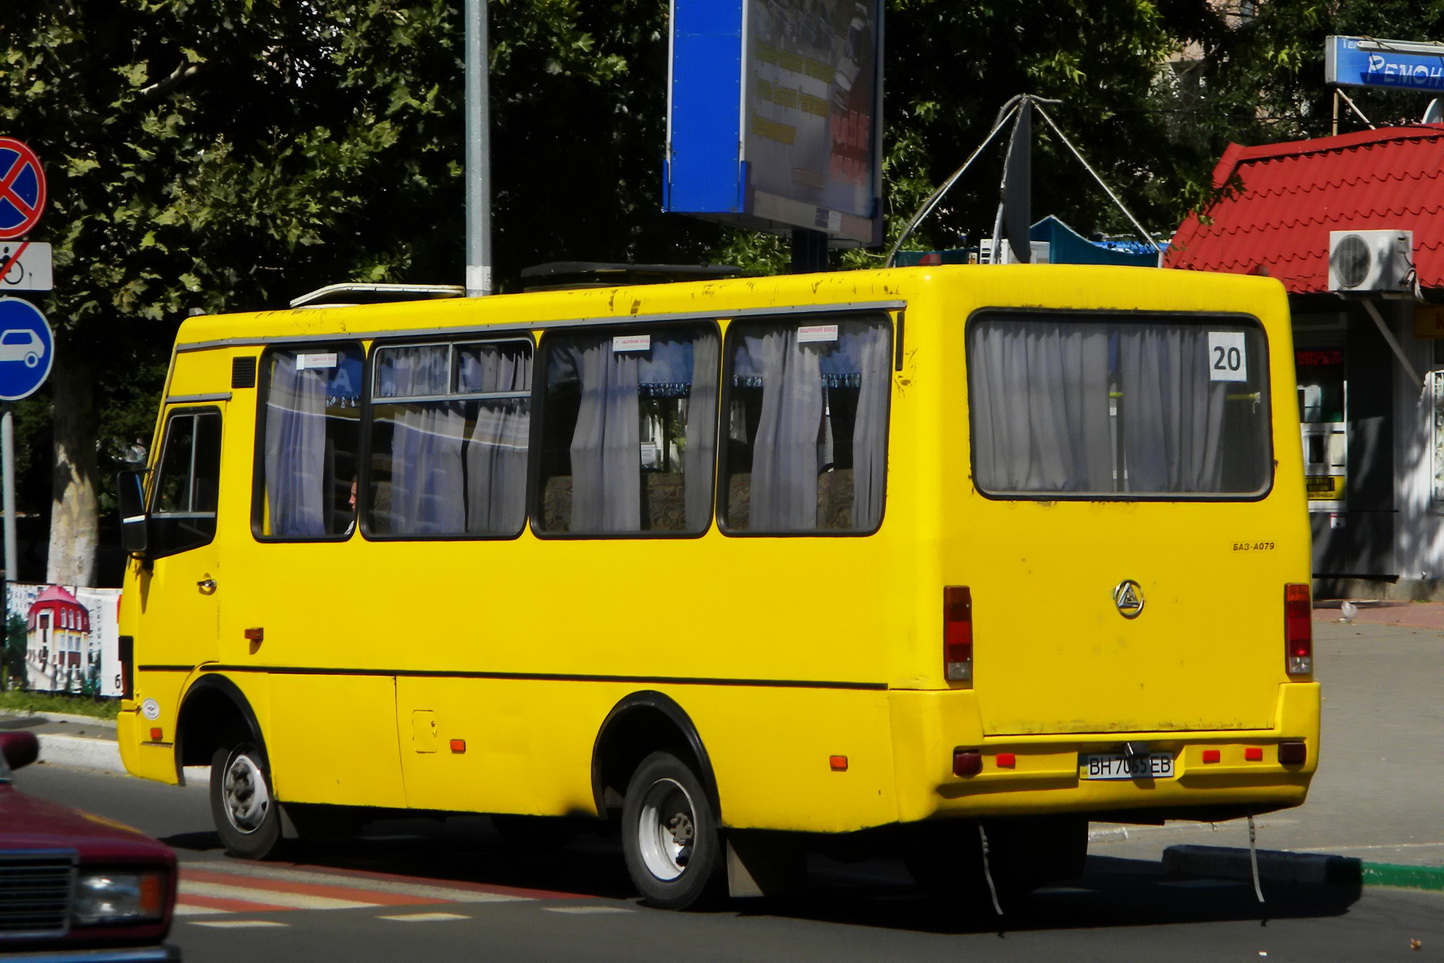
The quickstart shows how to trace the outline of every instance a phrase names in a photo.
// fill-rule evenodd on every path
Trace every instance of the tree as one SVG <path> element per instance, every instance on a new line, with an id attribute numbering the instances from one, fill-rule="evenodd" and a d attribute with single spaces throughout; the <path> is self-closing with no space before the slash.
<path id="1" fill-rule="evenodd" d="M 26 664 L 27 630 L 25 618 L 15 613 L 8 613 L 5 618 L 5 635 L 3 652 L 4 674 L 0 690 L 14 688 L 23 690 L 28 688 L 28 673 Z"/>
<path id="2" fill-rule="evenodd" d="M 36 405 L 53 406 L 51 581 L 92 583 L 99 476 L 112 451 L 149 435 L 168 344 L 186 312 L 279 307 L 295 296 L 334 281 L 461 281 L 464 260 L 461 22 L 457 0 L 29 0 L 6 11 L 6 43 L 0 61 L 0 131 L 28 141 L 48 164 L 52 203 L 35 237 L 56 245 L 56 289 L 41 305 L 57 329 L 57 361 L 47 393 L 22 411 L 22 424 L 36 426 Z M 1205 0 L 1058 0 L 1046 12 L 1025 1 L 888 0 L 886 25 L 884 197 L 890 238 L 920 201 L 982 141 L 1004 101 L 1021 92 L 1059 100 L 1047 111 L 1144 223 L 1164 237 L 1208 188 L 1210 170 L 1227 141 L 1317 129 L 1328 98 L 1314 77 L 1325 31 L 1424 36 L 1439 30 L 1444 0 L 1276 0 L 1242 23 Z M 521 267 L 547 260 L 726 262 L 775 271 L 786 262 L 785 242 L 659 211 L 668 45 L 665 0 L 490 0 L 495 266 L 500 290 L 516 290 Z M 1037 125 L 1034 211 L 1056 214 L 1083 231 L 1133 229 L 1052 132 Z M 958 186 L 917 243 L 944 247 L 992 233 L 1002 149 Z M 878 252 L 853 252 L 842 264 L 876 265 Z M 1193 45 L 1192 72 L 1166 67 Z"/>
<path id="3" fill-rule="evenodd" d="M 443 0 L 340 0 L 304 5 L 265 0 L 34 0 L 7 14 L 7 47 L 0 70 L 0 128 L 28 142 L 48 163 L 51 204 L 37 237 L 55 244 L 56 288 L 41 304 L 57 330 L 57 360 L 47 395 L 53 407 L 54 476 L 49 580 L 82 584 L 92 582 L 100 457 L 147 434 L 164 348 L 184 314 L 274 306 L 333 281 L 460 281 L 463 245 L 460 16 Z M 496 0 L 491 4 L 496 138 L 498 268 L 505 283 L 525 264 L 554 258 L 701 259 L 722 232 L 709 225 L 661 217 L 657 206 L 666 63 L 665 4 L 630 0 L 582 4 L 573 0 Z"/>
<path id="4" fill-rule="evenodd" d="M 1117 193 L 1126 185 L 1127 202 L 1144 223 L 1163 230 L 1177 223 L 1171 187 L 1192 157 L 1180 155 L 1161 134 L 1155 88 L 1160 69 L 1187 39 L 1166 20 L 1152 0 L 1067 0 L 1049 5 L 1046 18 L 1035 4 L 1015 0 L 963 5 L 942 0 L 893 0 L 888 4 L 885 96 L 888 229 L 895 232 L 925 196 L 982 143 L 1002 107 L 1014 95 L 1028 93 L 1060 101 L 1044 108 Z M 1131 233 L 1133 229 L 1069 151 L 1043 123 L 1035 122 L 1033 209 L 1037 218 L 1051 212 L 1086 233 L 1096 228 Z M 921 233 L 921 246 L 957 246 L 961 239 L 992 235 L 1002 163 L 1002 145 L 982 156 Z"/>

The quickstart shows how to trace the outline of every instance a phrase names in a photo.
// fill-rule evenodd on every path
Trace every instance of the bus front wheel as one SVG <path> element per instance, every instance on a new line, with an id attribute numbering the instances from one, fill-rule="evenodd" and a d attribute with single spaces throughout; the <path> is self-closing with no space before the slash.
<path id="1" fill-rule="evenodd" d="M 656 752 L 644 759 L 630 781 L 624 798 L 622 843 L 628 871 L 644 902 L 660 908 L 685 909 L 714 894 L 720 882 L 722 864 L 717 818 L 694 770 L 670 753 Z"/>
<path id="2" fill-rule="evenodd" d="M 263 750 L 251 742 L 243 741 L 220 747 L 213 756 L 210 785 L 210 798 L 213 818 L 225 850 L 235 857 L 256 860 L 263 859 L 275 852 L 281 839 L 280 811 L 271 788 L 266 758 Z"/>

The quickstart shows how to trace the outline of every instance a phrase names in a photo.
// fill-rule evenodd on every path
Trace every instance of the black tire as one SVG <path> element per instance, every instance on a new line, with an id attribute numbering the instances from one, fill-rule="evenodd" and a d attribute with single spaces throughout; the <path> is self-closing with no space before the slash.
<path id="1" fill-rule="evenodd" d="M 281 844 L 281 810 L 272 790 L 267 759 L 262 748 L 248 739 L 229 743 L 216 750 L 212 758 L 210 793 L 212 816 L 225 850 L 233 856 L 244 859 L 261 860 L 277 854 Z"/>
<path id="2" fill-rule="evenodd" d="M 719 893 L 723 864 L 717 817 L 694 770 L 669 753 L 657 752 L 645 758 L 632 777 L 625 795 L 622 820 L 622 840 L 627 869 L 644 903 L 660 908 L 685 909 Z"/>

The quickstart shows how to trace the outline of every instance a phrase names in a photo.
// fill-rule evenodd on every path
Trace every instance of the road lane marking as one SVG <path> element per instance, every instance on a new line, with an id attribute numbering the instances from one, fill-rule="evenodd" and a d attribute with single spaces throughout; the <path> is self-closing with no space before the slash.
<path id="1" fill-rule="evenodd" d="M 468 915 L 442 912 L 432 912 L 430 913 L 422 913 L 380 916 L 379 919 L 403 922 L 432 922 L 471 919 Z"/>
<path id="2" fill-rule="evenodd" d="M 545 907 L 544 909 L 549 912 L 573 915 L 586 915 L 620 913 L 631 913 L 635 911 L 631 908 L 600 905 L 593 906 L 575 906 Z"/>
<path id="3" fill-rule="evenodd" d="M 245 881 L 245 889 L 267 893 L 283 893 L 375 905 L 392 906 L 421 905 L 439 901 L 438 897 L 383 891 L 379 888 L 339 885 L 325 877 L 313 877 L 287 880 L 252 877 Z M 182 870 L 182 884 L 190 883 L 189 892 L 205 893 L 204 886 L 237 887 L 236 875 L 205 869 Z"/>
<path id="4" fill-rule="evenodd" d="M 376 904 L 360 900 L 350 900 L 299 892 L 266 889 L 260 891 L 265 897 L 264 901 L 276 909 L 347 909 L 372 907 Z M 258 890 L 249 887 L 198 882 L 183 883 L 181 899 L 188 900 L 192 896 L 209 897 L 222 900 L 254 900 Z"/>
<path id="5" fill-rule="evenodd" d="M 188 921 L 191 925 L 215 928 L 233 928 L 237 929 L 244 928 L 285 927 L 289 925 L 285 923 L 265 920 L 194 920 Z"/>

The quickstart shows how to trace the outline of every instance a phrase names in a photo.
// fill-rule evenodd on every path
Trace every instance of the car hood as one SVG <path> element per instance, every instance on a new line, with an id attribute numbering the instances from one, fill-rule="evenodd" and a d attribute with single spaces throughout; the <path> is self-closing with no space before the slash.
<path id="1" fill-rule="evenodd" d="M 32 849 L 75 849 L 87 861 L 106 859 L 129 862 L 134 861 L 174 863 L 174 855 L 169 847 L 124 824 L 87 813 L 63 804 L 25 794 L 12 786 L 0 785 L 0 853 Z"/>

